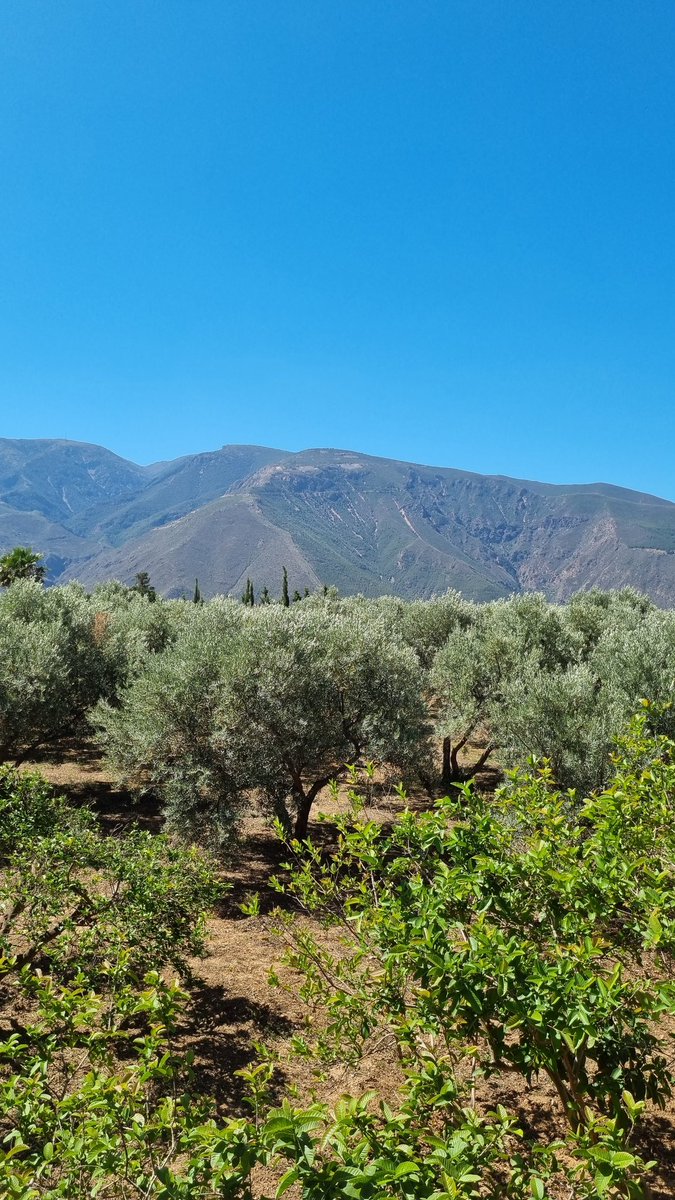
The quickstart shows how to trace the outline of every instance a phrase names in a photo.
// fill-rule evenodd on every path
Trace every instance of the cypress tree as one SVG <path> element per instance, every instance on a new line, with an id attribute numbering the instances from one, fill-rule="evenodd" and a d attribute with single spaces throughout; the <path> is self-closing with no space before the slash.
<path id="1" fill-rule="evenodd" d="M 202 603 L 201 593 L 200 591 L 198 579 L 196 577 L 195 582 L 195 586 L 193 598 L 193 602 L 196 604 Z"/>
<path id="2" fill-rule="evenodd" d="M 271 602 L 270 594 L 267 586 L 264 586 L 261 592 L 259 604 L 263 605 L 270 604 Z"/>
<path id="3" fill-rule="evenodd" d="M 288 585 L 288 576 L 286 567 L 284 565 L 283 569 L 282 592 L 282 602 L 283 606 L 287 607 L 290 605 L 290 601 Z"/>
<path id="4" fill-rule="evenodd" d="M 302 600 L 302 596 L 300 592 L 296 589 L 294 592 L 293 597 L 293 601 L 294 603 Z"/>

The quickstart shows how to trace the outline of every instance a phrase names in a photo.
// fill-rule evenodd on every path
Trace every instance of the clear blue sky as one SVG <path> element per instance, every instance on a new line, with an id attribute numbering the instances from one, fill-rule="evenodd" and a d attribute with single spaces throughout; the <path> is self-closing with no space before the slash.
<path id="1" fill-rule="evenodd" d="M 56 436 L 99 442 L 140 463 L 243 441 L 284 447 L 333 446 L 481 471 L 557 481 L 609 480 L 675 498 L 675 6 L 670 0 L 156 0 L 3 0 L 0 23 L 0 433 L 14 437 Z"/>

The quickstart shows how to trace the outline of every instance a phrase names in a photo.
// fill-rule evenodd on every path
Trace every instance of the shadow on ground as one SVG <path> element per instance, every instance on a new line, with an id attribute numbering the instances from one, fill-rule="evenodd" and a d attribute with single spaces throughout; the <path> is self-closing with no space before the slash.
<path id="1" fill-rule="evenodd" d="M 250 1115 L 250 1105 L 246 1103 L 247 1084 L 236 1072 L 254 1065 L 258 1057 L 257 1044 L 279 1038 L 288 1038 L 298 1031 L 299 1025 L 276 1011 L 267 1004 L 250 997 L 233 994 L 225 987 L 215 986 L 202 979 L 193 980 L 192 996 L 179 1031 L 182 1044 L 194 1054 L 194 1067 L 200 1091 L 211 1096 L 231 1115 Z M 283 1071 L 277 1070 L 271 1084 L 271 1101 L 277 1105 L 288 1094 L 289 1080 Z"/>

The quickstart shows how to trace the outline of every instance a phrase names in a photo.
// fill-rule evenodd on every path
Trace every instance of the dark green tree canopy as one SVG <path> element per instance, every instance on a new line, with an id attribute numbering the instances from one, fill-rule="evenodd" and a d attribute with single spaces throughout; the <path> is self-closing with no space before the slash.
<path id="1" fill-rule="evenodd" d="M 152 586 L 148 572 L 142 571 L 136 574 L 134 583 L 131 590 L 139 593 L 139 594 L 147 597 L 149 601 L 154 602 L 156 599 L 156 589 Z"/>
<path id="2" fill-rule="evenodd" d="M 0 558 L 0 586 L 8 587 L 17 579 L 33 579 L 43 581 L 47 568 L 42 562 L 43 554 L 33 551 L 30 547 L 18 546 Z"/>

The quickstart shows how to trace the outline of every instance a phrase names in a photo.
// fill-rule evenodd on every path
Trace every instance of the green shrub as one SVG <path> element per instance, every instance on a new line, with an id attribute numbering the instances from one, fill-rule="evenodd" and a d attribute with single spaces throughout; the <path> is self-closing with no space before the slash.
<path id="1" fill-rule="evenodd" d="M 635 1129 L 649 1102 L 661 1107 L 672 1093 L 673 1077 L 661 1014 L 675 1014 L 672 968 L 675 951 L 675 743 L 650 731 L 656 712 L 648 708 L 630 726 L 614 757 L 612 785 L 582 803 L 554 786 L 549 765 L 533 763 L 526 773 L 514 774 L 492 805 L 466 786 L 422 816 L 407 812 L 390 832 L 353 814 L 339 822 L 338 852 L 328 860 L 312 846 L 290 845 L 296 861 L 289 879 L 276 885 L 310 914 L 342 931 L 343 948 L 337 950 L 287 913 L 276 917 L 291 948 L 286 962 L 303 977 L 301 993 L 311 1005 L 325 1007 L 328 1021 L 319 1039 L 303 1048 L 314 1059 L 355 1061 L 375 1044 L 394 1043 L 406 1074 L 411 1117 L 435 1131 L 445 1147 L 472 1116 L 475 1082 L 508 1073 L 528 1082 L 548 1076 L 569 1129 L 565 1145 L 529 1144 L 519 1154 L 500 1141 L 505 1194 L 539 1163 L 542 1174 L 568 1179 L 569 1195 L 647 1197 L 646 1165 L 634 1147 Z M 489 1175 L 474 1168 L 476 1189 L 449 1195 L 500 1195 Z M 660 955 L 649 972 L 644 953 L 657 947 Z"/>

